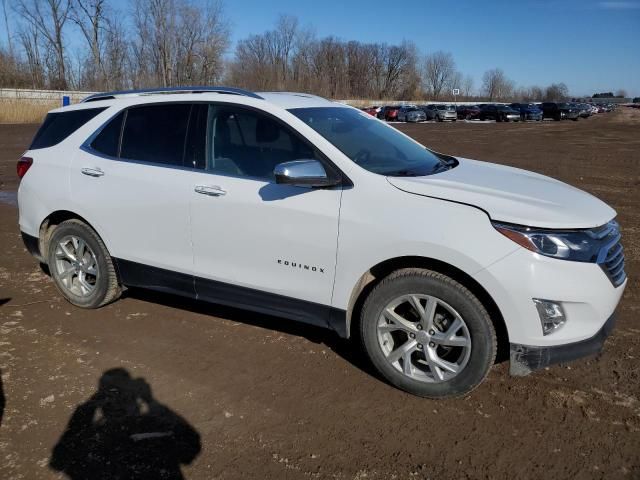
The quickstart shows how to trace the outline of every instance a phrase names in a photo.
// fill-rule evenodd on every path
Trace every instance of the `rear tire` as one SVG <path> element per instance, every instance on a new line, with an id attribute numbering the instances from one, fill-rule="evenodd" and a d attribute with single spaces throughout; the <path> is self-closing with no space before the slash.
<path id="1" fill-rule="evenodd" d="M 433 399 L 464 395 L 472 391 L 484 380 L 495 360 L 497 348 L 496 333 L 487 311 L 478 299 L 466 288 L 449 277 L 433 271 L 420 269 L 403 269 L 393 273 L 379 283 L 367 297 L 361 313 L 360 332 L 364 349 L 375 368 L 389 383 L 412 394 Z"/>
<path id="2" fill-rule="evenodd" d="M 93 309 L 101 307 L 116 300 L 122 292 L 114 265 L 105 245 L 96 232 L 83 222 L 76 219 L 71 219 L 63 222 L 56 227 L 49 240 L 47 259 L 50 272 L 56 286 L 65 299 L 74 305 L 83 308 Z"/>

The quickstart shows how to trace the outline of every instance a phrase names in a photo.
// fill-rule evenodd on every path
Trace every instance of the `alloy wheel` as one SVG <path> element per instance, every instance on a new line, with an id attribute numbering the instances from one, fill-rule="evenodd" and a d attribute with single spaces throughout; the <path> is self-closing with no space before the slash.
<path id="1" fill-rule="evenodd" d="M 98 263 L 95 254 L 83 239 L 74 235 L 69 235 L 62 238 L 56 246 L 55 253 L 55 272 L 58 279 L 63 288 L 73 295 L 80 297 L 87 297 L 92 294 L 97 284 L 99 273 Z"/>
<path id="2" fill-rule="evenodd" d="M 395 298 L 386 305 L 379 317 L 377 325 L 377 336 L 379 345 L 387 361 L 396 369 L 405 375 L 417 381 L 432 383 L 448 381 L 460 374 L 468 363 L 472 346 L 469 330 L 463 318 L 448 304 L 442 300 L 433 296 L 421 294 L 409 294 Z"/>

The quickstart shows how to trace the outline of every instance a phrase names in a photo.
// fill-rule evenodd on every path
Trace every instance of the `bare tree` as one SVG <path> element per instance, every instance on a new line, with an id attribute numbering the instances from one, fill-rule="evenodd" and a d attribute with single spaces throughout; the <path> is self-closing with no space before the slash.
<path id="1" fill-rule="evenodd" d="M 334 37 L 327 37 L 316 43 L 314 50 L 312 64 L 312 68 L 316 81 L 314 90 L 322 95 L 334 98 L 341 96 L 341 93 L 345 91 L 345 85 L 347 82 L 347 68 L 344 48 L 344 44 Z"/>
<path id="2" fill-rule="evenodd" d="M 455 63 L 450 52 L 437 51 L 426 56 L 424 60 L 423 73 L 423 80 L 426 91 L 435 99 L 439 99 L 446 88 L 450 85 L 452 78 L 455 74 Z"/>
<path id="3" fill-rule="evenodd" d="M 415 86 L 416 80 L 416 48 L 412 43 L 404 42 L 398 46 L 378 45 L 376 49 L 374 72 L 376 76 L 376 98 L 387 98 L 402 97 L 404 93 L 408 93 Z"/>
<path id="4" fill-rule="evenodd" d="M 222 2 L 218 0 L 197 3 L 192 0 L 136 0 L 134 6 L 134 40 L 132 48 L 133 66 L 135 67 L 134 84 L 158 85 L 162 86 L 183 85 L 189 83 L 207 83 L 221 77 L 222 56 L 228 45 L 228 26 L 224 15 Z"/>
<path id="5" fill-rule="evenodd" d="M 483 94 L 491 101 L 504 99 L 508 99 L 511 95 L 515 86 L 512 81 L 508 79 L 501 69 L 493 69 L 485 72 L 483 76 Z"/>
<path id="6" fill-rule="evenodd" d="M 78 26 L 89 48 L 91 60 L 91 67 L 80 73 L 88 76 L 84 83 L 91 88 L 104 88 L 106 73 L 103 62 L 104 32 L 105 34 L 107 20 L 105 16 L 106 0 L 74 0 L 71 10 L 70 15 L 71 20 Z"/>
<path id="7" fill-rule="evenodd" d="M 63 89 L 67 87 L 66 63 L 63 29 L 69 17 L 71 6 L 71 0 L 16 0 L 16 10 L 20 16 L 36 30 L 45 39 L 55 58 L 48 58 L 50 81 L 53 87 Z"/>
<path id="8" fill-rule="evenodd" d="M 545 88 L 544 99 L 546 101 L 563 101 L 567 99 L 569 95 L 568 87 L 563 83 L 554 83 Z"/>
<path id="9" fill-rule="evenodd" d="M 107 22 L 105 27 L 103 60 L 102 58 L 104 69 L 104 88 L 109 90 L 116 89 L 123 89 L 129 86 L 130 79 L 128 72 L 127 64 L 130 60 L 128 44 L 128 35 L 116 11 L 114 14 L 107 18 Z"/>
<path id="10" fill-rule="evenodd" d="M 18 34 L 19 39 L 26 56 L 29 73 L 31 80 L 31 88 L 41 88 L 45 87 L 45 74 L 44 61 L 41 53 L 40 46 L 39 31 L 33 24 L 26 24 L 21 29 Z"/>
<path id="11" fill-rule="evenodd" d="M 6 0 L 2 0 L 3 14 L 5 24 L 5 28 L 7 37 L 8 52 L 11 57 L 14 57 L 13 43 L 9 24 L 9 20 L 6 2 Z"/>
<path id="12" fill-rule="evenodd" d="M 466 75 L 463 80 L 462 82 L 461 91 L 462 96 L 468 99 L 469 98 L 473 96 L 474 84 L 474 79 L 470 75 Z"/>
<path id="13" fill-rule="evenodd" d="M 627 91 L 624 89 L 618 89 L 615 94 L 616 97 L 625 98 L 628 96 Z"/>
<path id="14" fill-rule="evenodd" d="M 24 62 L 19 60 L 16 56 L 11 54 L 8 49 L 0 49 L 0 85 L 7 87 L 18 88 L 28 88 L 32 86 L 31 80 L 28 67 Z"/>
<path id="15" fill-rule="evenodd" d="M 542 101 L 544 98 L 544 92 L 542 88 L 538 86 L 533 86 L 529 88 L 529 99 L 532 101 Z"/>

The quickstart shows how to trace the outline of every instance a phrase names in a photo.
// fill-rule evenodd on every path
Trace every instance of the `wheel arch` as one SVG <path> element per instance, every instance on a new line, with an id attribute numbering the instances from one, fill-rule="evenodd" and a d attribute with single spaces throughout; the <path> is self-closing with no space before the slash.
<path id="1" fill-rule="evenodd" d="M 41 223 L 39 228 L 38 243 L 41 258 L 40 260 L 46 263 L 46 253 L 48 250 L 50 238 L 56 226 L 65 221 L 73 219 L 80 220 L 90 228 L 99 236 L 109 251 L 108 245 L 104 237 L 95 226 L 90 223 L 87 219 L 73 211 L 67 210 L 56 210 L 48 215 Z"/>
<path id="2" fill-rule="evenodd" d="M 350 298 L 346 315 L 346 336 L 357 335 L 361 309 L 367 296 L 379 282 L 393 272 L 405 268 L 421 268 L 431 270 L 448 276 L 467 288 L 477 297 L 486 309 L 494 325 L 498 341 L 497 361 L 507 360 L 509 356 L 509 341 L 508 332 L 504 318 L 497 304 L 485 288 L 471 276 L 462 270 L 450 264 L 433 258 L 417 256 L 403 256 L 385 260 L 372 267 L 361 276 L 352 291 Z"/>

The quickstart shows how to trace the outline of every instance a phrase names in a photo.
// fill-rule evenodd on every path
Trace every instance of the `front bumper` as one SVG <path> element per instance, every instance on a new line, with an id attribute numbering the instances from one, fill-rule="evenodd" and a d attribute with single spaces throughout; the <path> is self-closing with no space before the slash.
<path id="1" fill-rule="evenodd" d="M 597 264 L 593 263 L 566 261 L 547 257 L 520 248 L 498 261 L 473 275 L 474 279 L 484 287 L 496 303 L 503 317 L 511 344 L 533 346 L 537 348 L 560 347 L 587 340 L 593 337 L 600 331 L 616 309 L 625 290 L 627 280 L 617 286 L 613 284 L 603 269 Z M 548 335 L 543 333 L 538 312 L 533 301 L 534 297 L 561 303 L 567 322 L 559 329 Z"/>
<path id="2" fill-rule="evenodd" d="M 615 314 L 612 314 L 598 332 L 590 338 L 580 341 L 563 345 L 551 346 L 532 346 L 510 343 L 510 374 L 516 376 L 523 376 L 527 375 L 533 371 L 543 368 L 547 366 L 574 360 L 587 356 L 594 355 L 601 351 L 605 341 L 613 329 L 615 324 Z"/>

